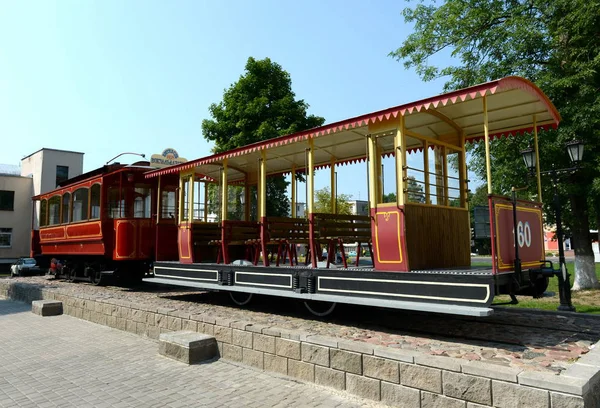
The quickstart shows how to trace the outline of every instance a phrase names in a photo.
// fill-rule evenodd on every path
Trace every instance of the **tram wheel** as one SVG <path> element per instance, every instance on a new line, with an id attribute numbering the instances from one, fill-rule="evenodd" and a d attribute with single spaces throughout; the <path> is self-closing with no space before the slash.
<path id="1" fill-rule="evenodd" d="M 66 280 L 69 282 L 74 282 L 75 280 L 76 273 L 76 269 L 74 268 L 68 268 L 66 274 Z"/>
<path id="2" fill-rule="evenodd" d="M 230 299 L 234 302 L 233 303 L 239 306 L 243 306 L 247 305 L 251 301 L 253 297 L 253 293 L 235 292 L 229 292 Z"/>
<path id="3" fill-rule="evenodd" d="M 309 312 L 315 316 L 322 317 L 330 315 L 335 309 L 337 303 L 333 302 L 320 301 L 316 301 L 310 300 L 312 301 L 303 301 L 304 305 Z"/>
<path id="4" fill-rule="evenodd" d="M 98 286 L 102 285 L 103 276 L 100 270 L 94 270 L 96 271 L 91 271 L 90 277 L 91 279 L 91 283 L 96 286 Z"/>

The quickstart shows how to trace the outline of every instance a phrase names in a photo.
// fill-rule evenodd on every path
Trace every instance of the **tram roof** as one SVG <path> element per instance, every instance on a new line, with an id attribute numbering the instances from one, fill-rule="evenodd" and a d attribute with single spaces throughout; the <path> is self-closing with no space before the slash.
<path id="1" fill-rule="evenodd" d="M 488 122 L 490 139 L 533 131 L 533 117 L 535 116 L 538 129 L 557 127 L 561 119 L 557 110 L 550 100 L 535 84 L 521 77 L 511 76 L 471 87 L 401 105 L 284 136 L 270 139 L 191 161 L 148 172 L 146 178 L 162 175 L 189 171 L 195 167 L 195 174 L 217 180 L 225 159 L 227 160 L 229 182 L 256 181 L 261 151 L 266 148 L 268 175 L 288 173 L 294 165 L 299 172 L 306 167 L 305 149 L 297 146 L 310 138 L 314 140 L 314 160 L 316 169 L 331 166 L 332 157 L 337 165 L 363 161 L 366 156 L 366 134 L 393 129 L 394 119 L 404 116 L 408 151 L 418 149 L 423 145 L 416 139 L 410 136 L 410 132 L 425 137 L 431 143 L 447 143 L 460 146 L 460 133 L 464 132 L 465 141 L 476 141 L 484 138 L 483 96 L 487 99 Z M 394 149 L 391 138 L 381 138 L 382 155 L 392 155 Z"/>

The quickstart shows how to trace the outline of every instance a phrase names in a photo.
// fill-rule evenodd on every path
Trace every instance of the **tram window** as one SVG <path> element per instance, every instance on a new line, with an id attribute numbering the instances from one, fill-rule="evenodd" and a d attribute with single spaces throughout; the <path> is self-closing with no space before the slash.
<path id="1" fill-rule="evenodd" d="M 135 188 L 134 201 L 134 218 L 150 218 L 151 214 L 151 188 L 147 185 L 142 185 L 138 184 Z"/>
<path id="2" fill-rule="evenodd" d="M 447 149 L 447 154 L 446 158 L 447 162 L 447 173 L 448 205 L 454 207 L 461 207 L 460 192 L 460 173 L 459 169 L 460 163 L 460 155 L 458 151 Z"/>
<path id="3" fill-rule="evenodd" d="M 182 180 L 181 199 L 181 205 L 182 209 L 181 214 L 182 212 L 181 219 L 183 221 L 189 221 L 189 195 L 190 191 L 191 177 L 187 177 Z"/>
<path id="4" fill-rule="evenodd" d="M 54 196 L 49 199 L 48 203 L 49 211 L 49 216 L 48 225 L 55 225 L 60 224 L 60 216 L 61 196 Z"/>
<path id="5" fill-rule="evenodd" d="M 88 210 L 89 196 L 89 192 L 88 188 L 80 188 L 73 193 L 73 210 L 72 217 L 74 222 L 86 220 L 88 219 Z"/>
<path id="6" fill-rule="evenodd" d="M 204 219 L 204 204 L 202 200 L 202 196 L 204 192 L 204 184 L 200 181 L 194 180 L 194 188 L 193 207 L 192 216 L 194 220 L 198 220 L 203 221 Z"/>
<path id="7" fill-rule="evenodd" d="M 423 204 L 427 202 L 426 195 L 426 183 L 425 160 L 424 162 L 425 154 L 423 147 L 423 142 L 419 140 L 410 137 L 406 137 L 408 147 L 406 157 L 406 183 L 405 188 L 407 191 L 407 201 L 410 203 L 419 203 Z"/>
<path id="8" fill-rule="evenodd" d="M 45 200 L 41 200 L 40 206 L 40 210 L 39 227 L 43 227 L 47 225 L 47 204 L 48 206 L 47 200 L 43 199 Z"/>
<path id="9" fill-rule="evenodd" d="M 446 183 L 444 171 L 445 149 L 441 146 L 433 145 L 429 151 L 429 195 L 431 200 L 431 204 L 440 205 L 446 205 L 445 188 Z"/>
<path id="10" fill-rule="evenodd" d="M 90 219 L 100 219 L 100 204 L 101 188 L 101 184 L 94 184 L 91 188 L 90 197 L 91 195 L 91 202 L 90 211 L 91 209 Z"/>
<path id="11" fill-rule="evenodd" d="M 67 193 L 63 194 L 62 201 L 62 222 L 64 223 L 68 223 L 71 221 L 70 218 L 71 195 L 71 194 L 67 192 Z"/>
<path id="12" fill-rule="evenodd" d="M 171 219 L 176 218 L 176 192 L 171 190 L 161 190 L 161 218 L 166 219 Z"/>
<path id="13" fill-rule="evenodd" d="M 122 189 L 120 194 L 118 187 L 109 187 L 107 197 L 108 195 L 107 206 L 107 218 L 120 218 L 124 210 L 124 189 Z"/>

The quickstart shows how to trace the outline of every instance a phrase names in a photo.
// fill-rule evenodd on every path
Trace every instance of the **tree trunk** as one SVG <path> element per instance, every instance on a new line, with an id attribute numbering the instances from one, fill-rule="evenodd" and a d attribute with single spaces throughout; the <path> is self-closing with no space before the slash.
<path id="1" fill-rule="evenodd" d="M 575 250 L 575 276 L 572 290 L 590 289 L 600 287 L 595 271 L 594 257 L 589 232 L 589 215 L 587 209 L 587 196 L 580 194 L 571 194 L 570 201 L 573 213 L 573 222 L 571 226 L 572 236 L 572 245 Z"/>

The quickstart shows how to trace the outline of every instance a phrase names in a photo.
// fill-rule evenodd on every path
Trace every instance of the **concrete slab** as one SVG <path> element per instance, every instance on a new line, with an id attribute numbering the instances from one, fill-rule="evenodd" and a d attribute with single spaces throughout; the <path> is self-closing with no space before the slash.
<path id="1" fill-rule="evenodd" d="M 38 300 L 32 302 L 32 313 L 42 316 L 55 316 L 64 314 L 63 313 L 62 301 L 46 300 Z"/>
<path id="2" fill-rule="evenodd" d="M 218 356 L 218 349 L 215 337 L 205 334 L 188 331 L 177 331 L 179 332 L 161 333 L 159 339 L 159 353 L 170 358 L 183 362 L 187 364 L 192 364 L 212 359 Z"/>

